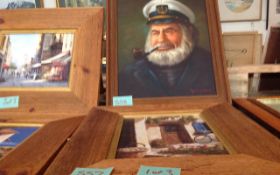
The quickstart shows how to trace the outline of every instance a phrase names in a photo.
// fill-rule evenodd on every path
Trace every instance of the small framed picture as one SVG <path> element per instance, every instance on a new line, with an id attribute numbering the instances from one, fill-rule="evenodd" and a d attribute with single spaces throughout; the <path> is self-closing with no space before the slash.
<path id="1" fill-rule="evenodd" d="M 262 35 L 257 32 L 229 32 L 227 33 L 223 33 L 223 37 L 225 54 L 226 59 L 227 67 L 232 67 L 246 65 L 260 64 L 261 62 L 262 46 Z"/>
<path id="2" fill-rule="evenodd" d="M 267 0 L 268 6 L 268 18 L 267 16 L 268 23 L 267 21 L 268 27 L 267 26 L 268 30 L 271 26 L 280 26 L 280 0 Z"/>
<path id="3" fill-rule="evenodd" d="M 43 0 L 1 0 L 0 3 L 0 9 L 9 9 L 26 8 L 38 8 L 43 7 Z"/>
<path id="4" fill-rule="evenodd" d="M 235 1 L 229 0 L 218 0 L 219 6 L 220 15 L 220 19 L 222 22 L 239 21 L 248 21 L 259 20 L 261 19 L 262 1 L 263 0 L 245 0 L 247 1 L 241 0 L 233 0 Z"/>
<path id="5" fill-rule="evenodd" d="M 42 125 L 38 124 L 29 124 L 5 123 L 0 123 L 0 158 L 4 156 L 10 151 L 16 147 L 17 145 L 21 143 L 39 129 Z"/>

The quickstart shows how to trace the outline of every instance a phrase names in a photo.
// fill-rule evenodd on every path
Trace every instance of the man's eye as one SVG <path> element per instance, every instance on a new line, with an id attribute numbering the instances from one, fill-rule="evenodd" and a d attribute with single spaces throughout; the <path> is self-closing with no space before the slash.
<path id="1" fill-rule="evenodd" d="M 155 35 L 159 35 L 159 32 L 154 32 L 156 31 L 152 32 L 152 35 L 157 36 Z"/>
<path id="2" fill-rule="evenodd" d="M 170 34 L 175 32 L 175 30 L 173 29 L 169 29 L 165 31 L 165 33 L 169 33 Z"/>

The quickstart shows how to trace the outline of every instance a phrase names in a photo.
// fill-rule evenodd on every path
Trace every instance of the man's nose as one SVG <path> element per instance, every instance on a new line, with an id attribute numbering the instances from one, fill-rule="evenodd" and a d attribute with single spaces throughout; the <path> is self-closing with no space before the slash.
<path id="1" fill-rule="evenodd" d="M 166 36 L 164 32 L 161 31 L 159 35 L 158 40 L 160 42 L 164 42 L 166 40 Z"/>

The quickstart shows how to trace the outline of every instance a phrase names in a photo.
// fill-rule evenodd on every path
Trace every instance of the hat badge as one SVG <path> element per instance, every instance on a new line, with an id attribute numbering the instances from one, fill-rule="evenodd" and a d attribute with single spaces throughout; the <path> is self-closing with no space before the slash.
<path id="1" fill-rule="evenodd" d="M 156 10 L 159 15 L 166 15 L 168 12 L 168 5 L 158 5 L 157 7 L 156 5 Z"/>

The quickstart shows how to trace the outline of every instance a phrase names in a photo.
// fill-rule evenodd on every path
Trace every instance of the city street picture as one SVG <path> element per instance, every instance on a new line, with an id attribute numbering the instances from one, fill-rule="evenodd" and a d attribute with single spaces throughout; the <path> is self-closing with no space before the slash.
<path id="1" fill-rule="evenodd" d="M 143 118 L 139 118 L 125 119 L 123 125 L 117 151 L 117 158 L 131 158 L 154 157 L 181 156 L 189 155 L 214 154 L 228 154 L 227 150 L 208 126 L 200 117 L 201 116 L 194 114 L 196 115 L 160 116 L 155 118 L 155 117 L 148 116 Z"/>
<path id="2" fill-rule="evenodd" d="M 18 34 L 0 35 L 0 88 L 7 87 L 69 87 L 69 82 L 72 53 L 74 34 L 72 33 L 33 33 L 31 34 Z"/>

